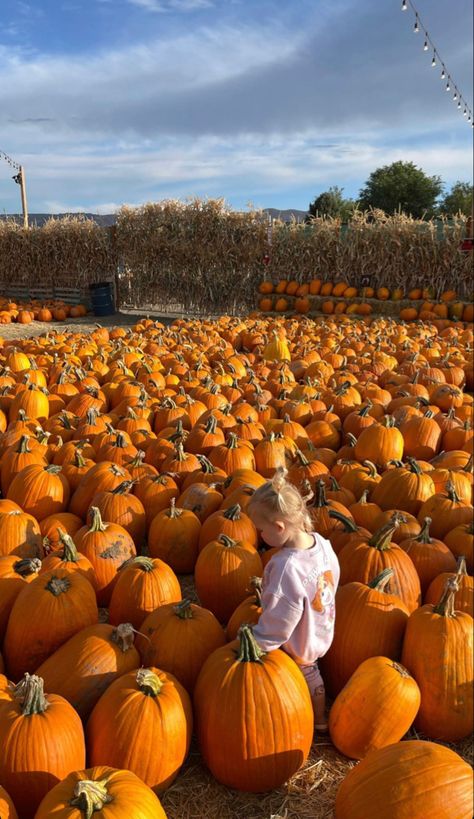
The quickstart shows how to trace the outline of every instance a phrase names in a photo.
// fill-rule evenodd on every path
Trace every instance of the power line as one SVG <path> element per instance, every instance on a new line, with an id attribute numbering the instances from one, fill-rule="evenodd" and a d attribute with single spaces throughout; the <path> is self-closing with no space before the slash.
<path id="1" fill-rule="evenodd" d="M 466 121 L 474 128 L 474 119 L 471 107 L 448 71 L 445 63 L 442 59 L 440 54 L 429 34 L 420 17 L 419 13 L 412 0 L 402 0 L 401 10 L 406 11 L 410 8 L 415 16 L 413 32 L 416 34 L 422 33 L 424 38 L 423 43 L 423 50 L 427 52 L 432 52 L 431 68 L 436 68 L 439 64 L 441 67 L 441 72 L 440 76 L 443 81 L 446 80 L 445 90 L 450 93 L 453 92 L 452 100 L 456 103 L 457 108 L 466 119 Z"/>

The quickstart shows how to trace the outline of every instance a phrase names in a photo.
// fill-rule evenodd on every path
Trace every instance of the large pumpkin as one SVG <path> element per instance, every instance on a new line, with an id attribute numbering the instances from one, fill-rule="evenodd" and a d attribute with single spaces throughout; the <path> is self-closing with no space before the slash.
<path id="1" fill-rule="evenodd" d="M 140 666 L 140 657 L 134 645 L 134 632 L 130 624 L 121 624 L 116 627 L 106 624 L 97 624 L 81 630 L 66 642 L 39 667 L 36 673 L 44 679 L 46 688 L 57 692 L 71 703 L 84 722 L 99 698 L 113 681 L 127 672 Z"/>
<path id="2" fill-rule="evenodd" d="M 144 619 L 152 612 L 169 603 L 175 603 L 181 600 L 181 589 L 177 578 L 170 566 L 158 558 L 154 558 L 139 556 L 128 560 L 119 568 L 117 579 L 113 589 L 109 605 L 109 622 L 115 625 L 125 622 L 131 623 L 136 629 L 140 629 Z"/>
<path id="3" fill-rule="evenodd" d="M 472 769 L 460 756 L 450 749 L 435 743 L 417 740 L 410 740 L 389 745 L 370 754 L 345 777 L 337 793 L 335 807 L 335 819 L 407 819 L 455 819 L 471 819 L 473 798 Z"/>
<path id="4" fill-rule="evenodd" d="M 61 467 L 53 465 L 32 464 L 22 469 L 13 479 L 8 490 L 7 497 L 20 505 L 22 509 L 40 521 L 52 514 L 65 511 L 69 501 L 70 493 L 69 484 L 61 473 Z"/>
<path id="5" fill-rule="evenodd" d="M 403 666 L 386 657 L 377 656 L 367 659 L 357 668 L 335 700 L 329 713 L 329 729 L 332 741 L 340 752 L 352 758 L 363 759 L 369 752 L 399 741 L 410 728 L 417 714 L 420 704 L 420 693 L 417 683 Z"/>
<path id="6" fill-rule="evenodd" d="M 421 705 L 415 724 L 418 730 L 431 738 L 451 742 L 460 740 L 471 733 L 473 720 L 473 618 L 465 612 L 454 612 L 454 597 L 457 587 L 456 578 L 449 578 L 440 600 L 436 605 L 428 604 L 413 612 L 408 621 L 403 645 L 402 662 L 414 676 L 421 690 Z"/>
<path id="7" fill-rule="evenodd" d="M 279 649 L 265 654 L 257 646 L 249 628 L 244 626 L 241 631 L 240 640 L 217 649 L 206 661 L 199 675 L 194 692 L 194 700 L 197 737 L 204 760 L 214 777 L 225 786 L 251 792 L 260 792 L 278 788 L 305 763 L 312 742 L 314 718 L 308 686 L 298 667 L 290 657 Z"/>
<path id="8" fill-rule="evenodd" d="M 198 675 L 204 662 L 211 653 L 226 642 L 224 630 L 212 612 L 186 599 L 178 603 L 170 603 L 159 606 L 145 618 L 140 628 L 140 633 L 137 638 L 137 646 L 144 664 L 158 667 L 174 675 L 191 695 Z"/>
<path id="9" fill-rule="evenodd" d="M 72 772 L 44 797 L 34 819 L 83 819 L 88 816 L 104 819 L 166 819 L 166 815 L 156 794 L 132 772 L 103 766 Z"/>
<path id="10" fill-rule="evenodd" d="M 193 572 L 198 554 L 198 545 L 201 528 L 201 524 L 198 517 L 190 510 L 176 507 L 174 497 L 170 503 L 170 508 L 159 512 L 153 520 L 148 530 L 148 549 L 151 556 L 162 560 L 170 566 L 177 573 L 188 574 Z"/>
<path id="11" fill-rule="evenodd" d="M 98 507 L 90 507 L 90 526 L 84 526 L 75 533 L 75 542 L 78 550 L 87 557 L 94 569 L 97 582 L 97 598 L 99 606 L 107 606 L 109 602 L 117 577 L 117 572 L 124 562 L 135 556 L 136 552 L 134 543 L 128 532 L 118 524 L 103 522 Z"/>
<path id="12" fill-rule="evenodd" d="M 94 589 L 88 580 L 79 572 L 70 572 L 64 569 L 58 568 L 46 573 L 38 575 L 32 582 L 25 584 L 15 600 L 8 621 L 3 648 L 4 656 L 11 679 L 18 680 L 25 671 L 32 672 L 75 633 L 98 621 L 98 611 Z M 56 691 L 53 687 L 47 685 L 47 690 Z"/>
<path id="13" fill-rule="evenodd" d="M 29 558 L 25 559 L 21 559 L 13 555 L 0 557 L 0 645 L 2 643 L 11 609 L 16 598 L 24 586 L 25 583 L 29 583 L 38 576 L 41 566 L 41 561 L 37 558 L 33 559 Z"/>
<path id="14" fill-rule="evenodd" d="M 245 541 L 236 541 L 226 535 L 221 535 L 218 539 L 207 544 L 200 553 L 195 568 L 195 583 L 198 596 L 203 606 L 210 609 L 221 623 L 226 623 L 239 603 L 247 597 L 247 591 L 251 577 L 262 575 L 263 569 L 260 556 L 253 546 Z"/>
<path id="15" fill-rule="evenodd" d="M 333 696 L 338 694 L 361 663 L 372 656 L 383 656 L 396 661 L 400 659 L 404 634 L 409 615 L 409 610 L 402 599 L 386 590 L 388 583 L 393 579 L 394 569 L 386 569 L 368 584 L 354 582 L 340 585 L 336 593 L 336 608 L 337 614 L 333 641 L 327 653 L 321 660 L 322 673 L 329 693 Z"/>
<path id="16" fill-rule="evenodd" d="M 189 695 L 180 683 L 170 674 L 152 667 L 131 671 L 113 682 L 104 693 L 93 709 L 87 724 L 88 761 L 93 765 L 107 764 L 115 768 L 130 770 L 155 791 L 159 793 L 165 789 L 174 781 L 188 753 L 192 729 L 192 708 Z M 153 749 L 151 753 L 144 753 L 144 749 Z"/>
<path id="17" fill-rule="evenodd" d="M 67 775 L 71 769 L 80 768 L 85 764 L 85 740 L 80 718 L 68 702 L 56 694 L 44 694 L 42 678 L 27 673 L 19 683 L 9 691 L 3 693 L 0 699 L 0 779 L 14 801 L 22 819 L 31 819 L 46 793 Z"/>

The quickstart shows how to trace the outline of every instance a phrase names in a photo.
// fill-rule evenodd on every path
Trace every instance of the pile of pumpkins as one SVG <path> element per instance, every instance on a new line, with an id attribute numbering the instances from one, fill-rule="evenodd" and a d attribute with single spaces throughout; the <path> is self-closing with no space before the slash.
<path id="1" fill-rule="evenodd" d="M 472 322 L 474 318 L 474 303 L 460 301 L 455 290 L 445 290 L 437 302 L 431 288 L 415 288 L 406 293 L 400 286 L 391 290 L 384 286 L 378 288 L 370 287 L 357 288 L 344 281 L 324 281 L 320 278 L 314 278 L 309 282 L 301 283 L 293 279 L 283 279 L 275 283 L 270 280 L 263 280 L 258 287 L 259 296 L 258 307 L 264 313 L 272 312 L 283 313 L 293 310 L 300 314 L 305 314 L 316 308 L 325 315 L 340 314 L 368 316 L 374 312 L 374 305 L 367 300 L 389 301 L 395 303 L 408 301 L 412 303 L 399 308 L 399 318 L 404 321 L 412 321 L 418 319 L 429 321 L 435 320 Z"/>
<path id="2" fill-rule="evenodd" d="M 27 302 L 21 301 L 12 301 L 6 298 L 0 298 L 0 324 L 8 324 L 13 323 L 28 324 L 34 321 L 46 322 L 57 321 L 64 321 L 69 317 L 73 318 L 85 316 L 87 313 L 87 307 L 82 304 L 72 305 L 60 300 L 53 300 L 43 301 L 33 299 Z"/>
<path id="3" fill-rule="evenodd" d="M 250 630 L 260 615 L 261 576 L 274 551 L 266 547 L 245 510 L 254 491 L 282 465 L 306 497 L 316 530 L 331 541 L 341 566 L 334 642 L 320 664 L 330 700 L 329 733 L 338 751 L 359 762 L 342 781 L 336 800 L 337 819 L 393 819 L 472 815 L 471 767 L 445 743 L 459 742 L 472 730 L 473 480 L 473 328 L 399 324 L 391 320 L 223 318 L 217 321 L 176 321 L 169 328 L 145 318 L 132 328 L 98 329 L 89 334 L 57 332 L 0 346 L 0 687 L 0 815 L 5 819 L 116 817 L 155 819 L 166 816 L 159 797 L 180 773 L 194 729 L 203 760 L 219 783 L 250 793 L 278 788 L 306 762 L 313 739 L 313 712 L 305 680 L 293 660 L 280 649 L 263 655 Z M 191 574 L 199 604 L 181 596 Z M 413 725 L 423 738 L 402 740 Z"/>

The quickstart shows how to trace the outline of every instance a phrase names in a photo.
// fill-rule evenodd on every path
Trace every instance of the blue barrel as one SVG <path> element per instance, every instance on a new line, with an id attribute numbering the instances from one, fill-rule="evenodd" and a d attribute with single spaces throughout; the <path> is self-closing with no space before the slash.
<path id="1" fill-rule="evenodd" d="M 90 284 L 89 287 L 91 299 L 91 303 L 93 310 L 95 316 L 106 316 L 115 314 L 115 309 L 113 289 L 113 284 L 110 282 L 99 282 L 101 283 Z"/>

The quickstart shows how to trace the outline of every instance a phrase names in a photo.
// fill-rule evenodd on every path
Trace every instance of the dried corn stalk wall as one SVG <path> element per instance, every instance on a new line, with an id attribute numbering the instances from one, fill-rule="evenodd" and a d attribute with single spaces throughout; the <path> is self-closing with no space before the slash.
<path id="1" fill-rule="evenodd" d="M 226 209 L 222 200 L 194 201 L 187 204 L 177 201 L 167 201 L 146 205 L 137 209 L 124 208 L 119 211 L 117 219 L 117 251 L 125 271 L 129 271 L 130 295 L 136 305 L 150 305 L 172 301 L 187 311 L 203 312 L 228 311 L 247 307 L 253 303 L 256 284 L 260 278 L 266 239 L 266 227 L 261 215 L 255 212 L 239 213 Z"/>
<path id="2" fill-rule="evenodd" d="M 454 286 L 460 295 L 469 296 L 472 290 L 472 256 L 461 253 L 458 247 L 465 234 L 466 222 L 465 216 L 443 222 L 440 230 L 436 222 L 421 222 L 399 214 L 390 218 L 378 210 L 369 214 L 356 213 L 349 226 L 341 226 L 339 219 L 315 219 L 310 225 L 273 222 L 271 262 L 272 277 L 276 280 L 286 278 L 307 281 L 314 277 L 335 281 L 342 280 L 360 288 L 362 277 L 369 276 L 373 287 L 386 286 L 390 288 L 401 285 L 406 290 L 417 287 L 433 287 L 435 297 Z"/>
<path id="3" fill-rule="evenodd" d="M 0 221 L 0 283 L 50 286 L 59 285 L 66 287 L 84 287 L 90 283 L 113 278 L 117 265 L 110 229 L 104 229 L 91 220 L 69 217 L 61 219 L 51 219 L 42 227 L 33 227 L 25 229 L 14 221 Z"/>
<path id="4" fill-rule="evenodd" d="M 268 247 L 268 222 L 261 212 L 238 213 L 228 209 L 222 200 L 165 201 L 118 211 L 116 228 L 101 228 L 94 221 L 77 218 L 51 219 L 44 227 L 25 230 L 13 221 L 0 222 L 0 287 L 10 284 L 86 287 L 90 283 L 113 278 L 119 270 L 121 303 L 136 307 L 177 305 L 183 311 L 208 313 L 239 311 L 253 306 L 257 285 L 264 278 L 295 278 L 303 282 L 317 276 L 332 281 L 342 279 L 360 287 L 362 276 L 369 275 L 373 286 L 433 287 L 436 295 L 453 285 L 461 296 L 470 296 L 473 257 L 459 252 L 459 243 L 465 232 L 466 220 L 461 217 L 445 224 L 440 232 L 436 222 L 419 222 L 403 216 L 388 217 L 377 211 L 367 215 L 357 213 L 349 226 L 341 226 L 338 219 L 316 219 L 309 225 L 273 222 L 271 247 Z M 268 250 L 271 264 L 266 268 L 261 261 Z"/>

